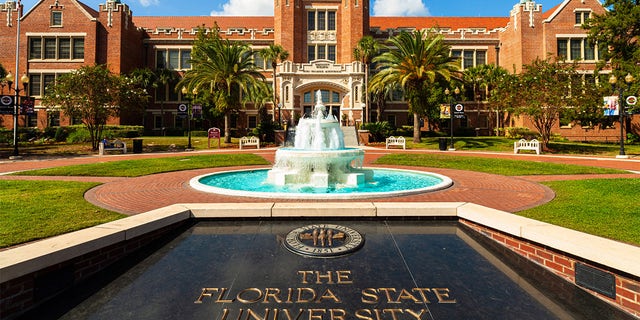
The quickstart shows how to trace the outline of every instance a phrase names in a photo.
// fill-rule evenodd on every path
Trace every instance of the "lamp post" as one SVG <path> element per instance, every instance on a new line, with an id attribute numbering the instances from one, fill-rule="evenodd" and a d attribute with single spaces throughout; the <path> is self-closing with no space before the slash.
<path id="1" fill-rule="evenodd" d="M 277 105 L 278 111 L 278 122 L 281 127 L 282 125 L 282 112 L 281 114 L 282 103 L 278 103 Z"/>
<path id="2" fill-rule="evenodd" d="M 453 115 L 454 105 L 458 96 L 460 92 L 459 86 L 454 89 L 454 95 L 451 95 L 451 93 L 449 89 L 445 89 L 445 95 L 449 97 L 449 107 L 450 127 L 450 146 L 449 150 L 451 151 L 455 151 L 454 142 L 453 126 L 454 122 L 453 120 L 454 116 Z"/>
<path id="3" fill-rule="evenodd" d="M 190 150 L 192 149 L 191 136 L 191 128 L 192 106 L 192 100 L 194 100 L 198 92 L 195 88 L 192 91 L 193 99 L 189 100 L 189 104 L 187 108 L 187 120 L 188 140 L 188 144 L 187 149 Z M 188 91 L 189 90 L 185 87 L 184 86 L 181 90 L 183 97 L 187 97 Z"/>
<path id="4" fill-rule="evenodd" d="M 626 115 L 626 104 L 625 99 L 623 95 L 625 88 L 623 85 L 617 85 L 618 80 L 616 76 L 612 74 L 609 79 L 609 82 L 614 88 L 617 87 L 619 96 L 618 107 L 619 118 L 620 128 L 620 145 L 619 154 L 616 158 L 626 158 L 628 157 L 625 152 L 625 148 L 624 143 L 625 139 L 624 134 L 624 127 Z M 627 74 L 624 78 L 626 85 L 627 92 L 635 79 L 631 74 Z"/>
<path id="5" fill-rule="evenodd" d="M 20 91 L 26 91 L 29 83 L 29 79 L 27 75 L 23 74 L 19 81 L 23 84 L 23 89 L 21 90 L 18 83 L 16 81 L 15 87 L 11 88 L 15 80 L 14 75 L 10 72 L 6 75 L 5 79 L 8 85 L 10 91 L 13 90 L 15 95 L 14 94 L 13 109 L 13 143 L 14 147 L 11 159 L 19 158 L 18 141 L 18 119 L 20 103 Z"/>

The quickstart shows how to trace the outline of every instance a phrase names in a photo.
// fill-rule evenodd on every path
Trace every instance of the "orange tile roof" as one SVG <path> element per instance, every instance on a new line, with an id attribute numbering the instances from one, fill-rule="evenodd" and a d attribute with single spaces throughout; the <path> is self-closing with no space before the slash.
<path id="1" fill-rule="evenodd" d="M 547 19 L 563 4 L 561 3 L 557 5 L 543 13 L 543 16 L 542 14 L 543 19 Z"/>
<path id="2" fill-rule="evenodd" d="M 211 28 L 215 21 L 222 30 L 243 27 L 247 29 L 259 29 L 274 28 L 274 17 L 270 16 L 243 17 L 237 16 L 189 16 L 185 17 L 177 16 L 134 16 L 133 19 L 136 26 L 145 28 L 154 29 L 158 27 L 169 27 L 189 29 L 204 25 Z M 408 27 L 422 29 L 434 27 L 449 28 L 456 30 L 462 28 L 485 28 L 488 30 L 505 27 L 509 21 L 509 17 L 385 17 L 375 16 L 370 18 L 370 27 L 385 30 L 391 28 L 401 28 Z"/>
<path id="3" fill-rule="evenodd" d="M 209 28 L 217 23 L 221 30 L 227 30 L 230 28 L 241 28 L 262 30 L 268 28 L 274 28 L 274 17 L 270 16 L 245 17 L 231 16 L 147 16 L 133 16 L 134 24 L 138 27 L 146 28 L 150 29 L 171 27 L 189 30 L 203 25 Z"/>
<path id="4" fill-rule="evenodd" d="M 509 21 L 509 17 L 385 17 L 375 16 L 370 18 L 370 26 L 373 28 L 379 28 L 382 30 L 397 28 L 410 27 L 420 29 L 426 29 L 434 27 L 445 28 L 451 28 L 453 31 L 461 28 L 485 28 L 491 30 L 498 28 L 506 27 Z"/>

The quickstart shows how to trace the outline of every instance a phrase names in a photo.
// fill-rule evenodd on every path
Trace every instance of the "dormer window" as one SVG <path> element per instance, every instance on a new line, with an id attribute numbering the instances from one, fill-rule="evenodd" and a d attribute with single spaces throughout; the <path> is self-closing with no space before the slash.
<path id="1" fill-rule="evenodd" d="M 52 11 L 51 14 L 51 20 L 50 25 L 53 27 L 61 27 L 62 25 L 62 18 L 63 16 L 61 11 Z"/>
<path id="2" fill-rule="evenodd" d="M 576 26 L 580 26 L 586 22 L 586 20 L 590 18 L 591 12 L 590 10 L 576 10 L 575 13 L 575 24 Z"/>

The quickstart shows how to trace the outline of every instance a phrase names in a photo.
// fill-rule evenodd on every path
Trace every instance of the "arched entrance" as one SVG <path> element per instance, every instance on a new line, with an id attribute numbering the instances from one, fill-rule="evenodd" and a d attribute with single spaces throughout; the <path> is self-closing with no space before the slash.
<path id="1" fill-rule="evenodd" d="M 339 120 L 341 119 L 340 110 L 341 103 L 343 94 L 340 92 L 330 88 L 321 88 L 317 89 L 313 89 L 303 92 L 302 97 L 302 111 L 304 116 L 306 117 L 310 116 L 313 109 L 317 102 L 316 97 L 317 91 L 320 90 L 322 98 L 322 102 L 326 108 L 326 112 L 333 114 L 335 118 Z"/>

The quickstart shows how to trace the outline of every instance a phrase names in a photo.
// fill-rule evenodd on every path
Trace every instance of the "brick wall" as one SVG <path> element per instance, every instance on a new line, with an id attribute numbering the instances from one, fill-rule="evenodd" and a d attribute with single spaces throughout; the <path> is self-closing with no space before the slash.
<path id="1" fill-rule="evenodd" d="M 63 293 L 73 287 L 81 285 L 102 271 L 123 268 L 136 262 L 182 232 L 191 225 L 191 220 L 166 227 L 133 239 L 111 246 L 103 248 L 93 252 L 12 280 L 0 284 L 0 315 L 7 320 L 16 318 L 27 313 L 26 318 L 30 318 L 29 312 L 45 303 L 52 298 Z"/>
<path id="2" fill-rule="evenodd" d="M 581 288 L 603 300 L 619 307 L 625 311 L 637 317 L 640 317 L 640 278 L 613 270 L 569 255 L 563 252 L 557 251 L 552 248 L 547 248 L 531 242 L 502 233 L 490 228 L 465 220 L 461 219 L 460 222 L 474 230 L 500 244 L 523 257 L 543 267 L 571 283 L 576 283 L 575 269 L 576 263 L 581 263 L 610 274 L 613 274 L 615 278 L 616 292 L 615 298 L 611 298 L 586 288 Z"/>

